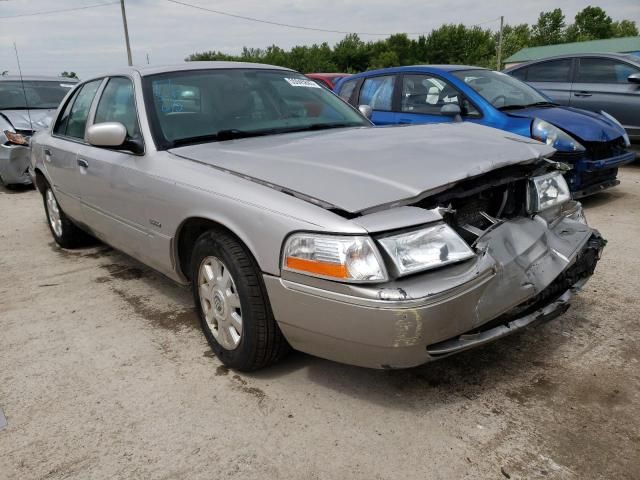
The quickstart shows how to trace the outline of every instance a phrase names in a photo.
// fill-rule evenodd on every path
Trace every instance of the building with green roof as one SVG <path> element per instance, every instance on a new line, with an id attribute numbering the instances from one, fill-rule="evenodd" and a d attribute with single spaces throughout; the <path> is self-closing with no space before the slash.
<path id="1" fill-rule="evenodd" d="M 559 44 L 535 47 L 525 48 L 508 57 L 504 62 L 506 67 L 512 66 L 526 62 L 561 55 L 565 55 L 591 53 L 623 53 L 640 55 L 640 36 L 635 36 L 631 37 L 626 37 Z"/>

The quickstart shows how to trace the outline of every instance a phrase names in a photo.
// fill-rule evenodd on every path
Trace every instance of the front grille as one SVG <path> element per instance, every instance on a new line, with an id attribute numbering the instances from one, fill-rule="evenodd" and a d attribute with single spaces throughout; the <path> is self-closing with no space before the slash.
<path id="1" fill-rule="evenodd" d="M 621 137 L 615 140 L 607 142 L 582 142 L 587 151 L 587 156 L 592 160 L 601 160 L 611 158 L 626 153 L 626 148 L 624 139 Z"/>

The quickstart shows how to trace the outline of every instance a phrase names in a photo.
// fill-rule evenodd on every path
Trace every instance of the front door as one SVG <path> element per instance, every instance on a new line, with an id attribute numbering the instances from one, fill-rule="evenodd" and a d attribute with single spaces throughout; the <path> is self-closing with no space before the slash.
<path id="1" fill-rule="evenodd" d="M 629 131 L 640 135 L 640 85 L 628 81 L 629 74 L 640 73 L 640 69 L 626 62 L 602 57 L 580 57 L 571 95 L 571 106 L 597 112 L 605 111 L 616 118 Z"/>
<path id="2" fill-rule="evenodd" d="M 142 165 L 147 160 L 144 156 L 130 151 L 98 147 L 86 145 L 78 153 L 79 160 L 82 164 L 81 170 L 82 208 L 86 223 L 100 236 L 113 246 L 146 261 L 148 256 L 149 228 L 145 213 L 144 176 Z M 93 123 L 116 122 L 123 124 L 127 130 L 128 137 L 141 139 L 139 124 L 132 80 L 126 77 L 113 77 L 108 79 L 96 107 Z"/>

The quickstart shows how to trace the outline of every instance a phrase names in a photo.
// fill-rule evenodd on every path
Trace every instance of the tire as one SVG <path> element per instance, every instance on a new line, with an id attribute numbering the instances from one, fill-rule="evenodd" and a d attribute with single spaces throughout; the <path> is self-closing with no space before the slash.
<path id="1" fill-rule="evenodd" d="M 59 246 L 63 248 L 70 249 L 88 245 L 94 241 L 93 238 L 78 227 L 69 219 L 59 205 L 51 187 L 47 184 L 43 194 L 43 201 L 48 225 L 54 239 Z"/>
<path id="2" fill-rule="evenodd" d="M 233 236 L 223 230 L 212 230 L 200 235 L 195 244 L 191 260 L 191 273 L 192 287 L 195 304 L 198 311 L 203 332 L 215 354 L 225 366 L 240 371 L 254 371 L 275 363 L 285 356 L 290 348 L 273 316 L 264 284 L 257 264 L 246 247 Z"/>

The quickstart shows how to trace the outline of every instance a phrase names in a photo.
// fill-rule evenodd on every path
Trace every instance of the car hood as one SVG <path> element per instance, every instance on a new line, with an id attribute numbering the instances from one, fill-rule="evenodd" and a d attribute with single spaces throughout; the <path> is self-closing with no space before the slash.
<path id="1" fill-rule="evenodd" d="M 342 210 L 353 213 L 425 195 L 467 178 L 479 175 L 504 166 L 534 161 L 543 156 L 550 156 L 555 150 L 534 140 L 476 124 L 458 123 L 385 127 L 369 127 L 293 133 L 179 147 L 169 151 L 175 155 L 219 168 L 319 200 Z"/>
<path id="2" fill-rule="evenodd" d="M 0 110 L 0 114 L 6 118 L 16 130 L 29 130 L 38 131 L 47 128 L 50 124 L 56 109 L 49 109 L 9 110 Z"/>
<path id="3" fill-rule="evenodd" d="M 510 116 L 532 118 L 539 118 L 548 122 L 558 127 L 580 140 L 591 142 L 607 142 L 618 138 L 625 133 L 621 127 L 600 114 L 570 107 L 544 107 L 542 108 L 532 108 L 510 112 L 508 112 Z"/>

